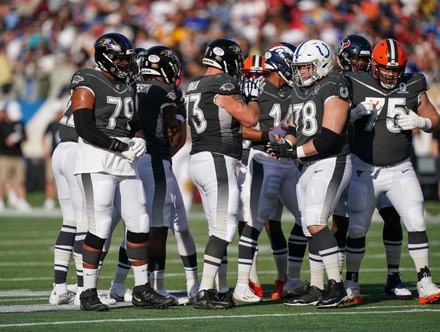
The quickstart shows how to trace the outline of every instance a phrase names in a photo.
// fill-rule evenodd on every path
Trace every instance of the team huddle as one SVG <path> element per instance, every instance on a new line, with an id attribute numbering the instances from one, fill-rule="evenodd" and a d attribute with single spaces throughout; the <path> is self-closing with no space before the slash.
<path id="1" fill-rule="evenodd" d="M 277 270 L 277 279 L 270 297 L 290 306 L 313 305 L 319 308 L 332 308 L 344 303 L 361 303 L 359 270 L 365 253 L 366 237 L 375 207 L 384 219 L 383 239 L 388 269 L 385 292 L 404 300 L 413 296 L 400 280 L 399 270 L 402 242 L 401 219 L 408 231 L 408 250 L 416 268 L 419 304 L 440 303 L 440 290 L 433 282 L 429 271 L 428 246 L 421 188 L 410 160 L 413 128 L 431 132 L 440 127 L 440 117 L 427 96 L 428 85 L 422 73 L 405 73 L 407 55 L 399 42 L 392 39 L 381 40 L 373 47 L 363 36 L 349 35 L 338 45 L 337 60 L 341 71 L 333 70 L 333 49 L 321 40 L 307 40 L 296 47 L 285 42 L 270 45 L 263 55 L 254 55 L 244 59 L 240 45 L 230 39 L 217 39 L 209 43 L 202 60 L 207 71 L 190 81 L 184 93 L 180 87 L 181 66 L 174 51 L 164 46 L 155 46 L 148 49 L 135 48 L 126 37 L 118 33 L 109 33 L 98 38 L 94 45 L 96 69 L 79 69 L 72 77 L 70 99 L 60 126 L 61 142 L 55 150 L 52 160 L 63 222 L 54 251 L 54 286 L 49 302 L 54 305 L 74 303 L 86 311 L 107 311 L 113 302 L 125 301 L 142 308 L 159 308 L 188 303 L 199 309 L 230 309 L 236 302 L 259 302 L 263 295 L 256 268 L 259 234 L 266 228 Z M 190 178 L 199 191 L 208 225 L 208 239 L 203 256 L 203 270 L 199 281 L 195 244 L 189 228 L 182 196 L 172 169 L 171 157 L 186 143 L 187 119 L 191 135 Z M 164 286 L 168 229 L 175 235 L 186 278 L 187 298 L 177 298 L 167 292 Z M 119 262 L 107 298 L 98 296 L 97 281 L 114 229 L 121 219 L 124 225 L 124 238 L 119 253 Z M 238 232 L 239 239 L 237 283 L 232 290 L 227 280 L 227 248 Z M 293 214 L 295 221 L 287 241 L 281 227 L 281 217 L 284 206 Z M 76 261 L 77 289 L 69 289 L 66 280 L 71 253 Z M 310 267 L 310 282 L 300 280 L 301 266 L 307 249 Z M 134 287 L 131 291 L 124 286 L 130 268 L 134 274 Z M 346 266 L 345 279 L 342 269 L 345 260 Z"/>

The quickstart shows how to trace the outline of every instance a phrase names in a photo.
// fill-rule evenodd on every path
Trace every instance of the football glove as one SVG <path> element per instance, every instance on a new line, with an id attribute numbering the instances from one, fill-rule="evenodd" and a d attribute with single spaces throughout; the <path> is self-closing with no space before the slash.
<path id="1" fill-rule="evenodd" d="M 397 117 L 396 121 L 398 126 L 403 130 L 411 130 L 417 128 L 419 128 L 425 131 L 430 129 L 432 126 L 431 120 L 430 119 L 421 117 L 415 113 L 415 112 L 410 109 L 407 108 L 407 110 L 408 114 L 404 114 Z"/>
<path id="2" fill-rule="evenodd" d="M 266 148 L 266 152 L 270 154 L 271 157 L 280 158 L 293 159 L 297 159 L 297 154 L 296 149 L 293 148 L 289 141 L 282 139 L 280 140 L 275 142 L 271 142 L 267 143 Z"/>
<path id="3" fill-rule="evenodd" d="M 134 152 L 137 158 L 141 157 L 146 151 L 146 141 L 143 139 L 139 137 L 133 137 L 129 142 L 129 144 L 131 148 Z"/>
<path id="4" fill-rule="evenodd" d="M 350 122 L 354 122 L 364 116 L 372 113 L 375 107 L 373 105 L 371 101 L 366 101 L 359 103 L 357 106 L 350 110 Z"/>
<path id="5" fill-rule="evenodd" d="M 279 135 L 282 139 L 286 134 L 286 130 L 287 128 L 285 127 L 283 122 L 281 122 L 277 127 L 273 128 L 272 127 L 268 133 L 268 135 L 270 142 L 276 142 L 277 140 L 275 136 L 275 135 Z"/>
<path id="6" fill-rule="evenodd" d="M 253 77 L 245 77 L 243 83 L 243 95 L 246 103 L 250 102 L 251 101 L 258 101 L 261 94 L 262 94 L 264 87 L 266 83 L 265 78 L 261 76 L 257 78 Z"/>
<path id="7" fill-rule="evenodd" d="M 128 162 L 133 163 L 137 158 L 136 154 L 132 148 L 130 146 L 128 149 L 122 152 L 121 153 L 124 158 L 128 160 Z"/>

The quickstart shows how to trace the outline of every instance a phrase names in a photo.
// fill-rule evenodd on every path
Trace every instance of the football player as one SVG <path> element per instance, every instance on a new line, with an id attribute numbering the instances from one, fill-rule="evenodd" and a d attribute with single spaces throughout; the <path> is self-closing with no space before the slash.
<path id="1" fill-rule="evenodd" d="M 333 63 L 333 55 L 331 49 L 325 42 L 318 40 L 309 40 L 300 44 L 295 51 L 292 64 L 294 81 L 292 92 L 292 107 L 296 114 L 294 122 L 289 125 L 284 140 L 268 143 L 268 151 L 279 157 L 291 159 L 299 159 L 303 166 L 297 188 L 297 196 L 303 230 L 308 239 L 309 257 L 311 275 L 310 286 L 304 294 L 284 303 L 288 305 L 315 305 L 319 308 L 335 307 L 348 298 L 339 270 L 338 244 L 327 224 L 328 219 L 333 212 L 339 199 L 351 176 L 351 161 L 347 136 L 349 101 L 351 90 L 347 81 L 340 73 L 330 73 Z M 324 292 L 324 269 L 328 278 L 328 286 Z"/>
<path id="2" fill-rule="evenodd" d="M 138 163 L 139 175 L 143 183 L 147 199 L 147 211 L 151 221 L 151 225 L 149 245 L 149 267 L 150 281 L 154 289 L 164 296 L 171 296 L 165 289 L 164 280 L 166 256 L 166 243 L 169 228 L 176 236 L 178 251 L 184 266 L 187 283 L 186 287 L 188 298 L 192 300 L 196 295 L 199 289 L 196 248 L 194 240 L 188 226 L 185 208 L 179 187 L 171 166 L 171 158 L 183 145 L 187 137 L 181 134 L 186 132 L 186 125 L 185 112 L 177 113 L 179 107 L 182 103 L 182 91 L 178 88 L 181 72 L 181 65 L 174 51 L 164 46 L 155 46 L 148 49 L 140 63 L 140 72 L 141 78 L 137 83 L 136 105 L 139 113 L 140 126 L 144 133 L 147 140 L 147 153 L 142 156 Z"/>
<path id="3" fill-rule="evenodd" d="M 351 116 L 354 120 L 353 151 L 353 172 L 349 187 L 348 203 L 350 220 L 346 248 L 347 271 L 346 278 L 357 285 L 360 266 L 365 252 L 366 235 L 368 231 L 374 209 L 381 196 L 384 192 L 399 214 L 408 232 L 408 249 L 415 266 L 418 277 L 417 287 L 420 304 L 432 303 L 440 300 L 440 289 L 433 283 L 429 269 L 428 252 L 428 240 L 426 232 L 426 221 L 423 214 L 423 194 L 410 158 L 412 142 L 412 129 L 419 128 L 426 132 L 431 132 L 439 127 L 440 117 L 427 95 L 428 86 L 424 75 L 420 73 L 405 73 L 407 55 L 402 45 L 394 39 L 383 39 L 377 43 L 372 52 L 372 73 L 348 73 L 347 75 L 353 86 L 353 106 Z"/>
<path id="4" fill-rule="evenodd" d="M 120 202 L 121 214 L 126 227 L 127 255 L 134 272 L 135 284 L 132 301 L 135 306 L 149 308 L 169 306 L 174 301 L 155 292 L 148 282 L 148 268 L 147 245 L 150 223 L 146 210 L 146 203 L 142 183 L 137 174 L 136 161 L 145 152 L 146 144 L 133 103 L 134 91 L 126 82 L 131 73 L 134 52 L 131 42 L 124 36 L 118 33 L 108 33 L 98 38 L 94 45 L 94 57 L 98 70 L 84 68 L 77 71 L 73 76 L 71 82 L 71 98 L 69 106 L 73 112 L 75 127 L 78 134 L 78 156 L 76 172 L 82 195 L 84 212 L 87 219 L 88 229 L 83 245 L 84 290 L 80 296 L 80 308 L 86 311 L 108 311 L 108 306 L 99 300 L 96 289 L 100 256 L 106 239 L 110 236 L 112 221 L 112 213 L 115 200 Z"/>
<path id="5" fill-rule="evenodd" d="M 249 106 L 259 109 L 260 113 L 260 121 L 256 128 L 243 128 L 243 137 L 251 142 L 249 169 L 246 180 L 250 197 L 250 216 L 240 238 L 239 249 L 239 263 L 237 284 L 234 291 L 234 298 L 239 301 L 250 302 L 260 301 L 260 297 L 248 286 L 251 266 L 249 263 L 256 250 L 258 237 L 264 224 L 271 239 L 272 252 L 276 263 L 278 274 L 274 289 L 271 295 L 271 300 L 281 299 L 287 273 L 287 244 L 281 226 L 281 217 L 283 204 L 279 204 L 279 198 L 293 214 L 299 224 L 300 218 L 296 198 L 296 184 L 299 177 L 299 172 L 293 160 L 278 160 L 271 158 L 266 152 L 265 146 L 269 140 L 275 140 L 275 135 L 284 136 L 285 132 L 283 126 L 288 120 L 292 114 L 290 99 L 291 93 L 289 83 L 292 78 L 292 72 L 291 65 L 293 54 L 290 48 L 281 43 L 271 45 L 266 51 L 264 59 L 264 68 L 269 72 L 266 81 L 263 92 L 256 103 L 250 101 Z M 293 291 L 300 286 L 305 290 L 305 284 L 300 281 L 298 273 Z M 255 75 L 253 67 L 245 70 L 244 75 Z M 263 62 L 263 58 L 255 56 L 253 63 Z M 303 235 L 303 244 L 307 243 Z"/>
<path id="6" fill-rule="evenodd" d="M 185 101 L 190 122 L 192 142 L 190 165 L 190 177 L 199 190 L 208 224 L 209 239 L 204 252 L 204 265 L 200 289 L 193 303 L 194 308 L 207 309 L 228 309 L 235 305 L 225 279 L 217 285 L 218 290 L 214 289 L 215 278 L 222 263 L 226 268 L 227 260 L 227 247 L 232 241 L 237 230 L 237 216 L 239 205 L 239 190 L 235 171 L 242 156 L 242 141 L 241 126 L 252 127 L 256 125 L 259 119 L 259 112 L 251 108 L 243 101 L 237 79 L 240 74 L 243 63 L 243 54 L 239 45 L 234 41 L 227 39 L 215 39 L 208 44 L 202 62 L 207 66 L 204 74 L 190 82 L 186 91 Z M 258 98 L 261 92 L 261 81 L 252 78 L 243 83 L 249 86 L 249 98 Z"/>
<path id="7" fill-rule="evenodd" d="M 58 305 L 72 303 L 75 299 L 75 293 L 68 291 L 66 282 L 67 273 L 72 253 L 74 258 L 76 268 L 77 280 L 77 286 L 80 291 L 83 287 L 82 245 L 87 229 L 87 224 L 82 218 L 82 201 L 80 188 L 74 174 L 74 169 L 77 157 L 77 144 L 78 136 L 75 129 L 72 113 L 69 107 L 60 121 L 59 132 L 60 142 L 56 147 L 53 153 L 51 162 L 57 191 L 58 200 L 60 205 L 63 222 L 55 244 L 54 253 L 54 287 L 49 299 L 49 303 L 53 305 Z"/>
<path id="8" fill-rule="evenodd" d="M 384 221 L 383 234 L 383 242 L 385 247 L 388 272 L 385 288 L 385 293 L 389 295 L 394 295 L 400 299 L 410 299 L 412 295 L 410 291 L 404 286 L 400 279 L 399 269 L 402 245 L 403 234 L 399 216 L 397 212 L 391 204 L 385 194 L 382 194 L 378 203 L 377 208 Z M 348 72 L 366 72 L 370 70 L 371 64 L 371 45 L 367 39 L 359 35 L 348 35 L 338 44 L 337 61 L 339 66 L 344 74 Z M 348 186 L 343 194 L 333 215 L 333 220 L 332 230 L 338 242 L 340 256 L 341 272 L 342 274 L 342 267 L 345 257 L 345 244 L 347 235 L 349 218 L 347 202 L 348 196 Z M 356 293 L 350 294 L 350 302 L 358 303 L 362 300 L 357 288 L 348 281 L 349 288 Z M 349 127 L 349 134 L 352 132 Z"/>

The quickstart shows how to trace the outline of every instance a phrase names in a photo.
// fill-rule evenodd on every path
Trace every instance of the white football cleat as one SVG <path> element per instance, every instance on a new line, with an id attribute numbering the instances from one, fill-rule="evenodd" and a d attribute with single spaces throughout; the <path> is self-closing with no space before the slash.
<path id="1" fill-rule="evenodd" d="M 355 282 L 351 280 L 346 280 L 344 283 L 345 289 L 348 296 L 348 298 L 347 302 L 350 303 L 357 304 L 362 302 L 362 299 L 360 293 L 360 287 L 358 282 Z"/>
<path id="2" fill-rule="evenodd" d="M 56 292 L 55 284 L 54 287 L 50 295 L 49 299 L 49 303 L 52 305 L 60 305 L 71 304 L 75 299 L 75 294 L 69 291 L 65 293 L 60 294 Z"/>
<path id="3" fill-rule="evenodd" d="M 254 293 L 247 284 L 246 286 L 236 286 L 233 293 L 233 299 L 243 302 L 248 302 L 252 303 L 261 301 L 261 298 Z"/>
<path id="4" fill-rule="evenodd" d="M 67 287 L 68 291 L 69 291 L 76 294 L 78 289 L 78 288 L 77 284 L 67 284 Z"/>
<path id="5" fill-rule="evenodd" d="M 419 304 L 427 304 L 436 302 L 440 300 L 440 289 L 433 283 L 432 278 L 433 277 L 427 276 L 423 278 L 417 283 L 417 289 L 419 294 L 419 298 L 418 300 Z"/>

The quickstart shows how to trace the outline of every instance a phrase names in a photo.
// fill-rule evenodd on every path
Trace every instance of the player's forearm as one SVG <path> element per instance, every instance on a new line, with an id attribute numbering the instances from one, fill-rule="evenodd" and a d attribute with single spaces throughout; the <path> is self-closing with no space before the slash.
<path id="1" fill-rule="evenodd" d="M 79 109 L 74 112 L 74 121 L 76 130 L 79 136 L 86 140 L 92 144 L 102 148 L 120 152 L 124 151 L 128 149 L 128 144 L 108 136 L 97 128 L 93 123 L 93 111 L 89 109 Z"/>

